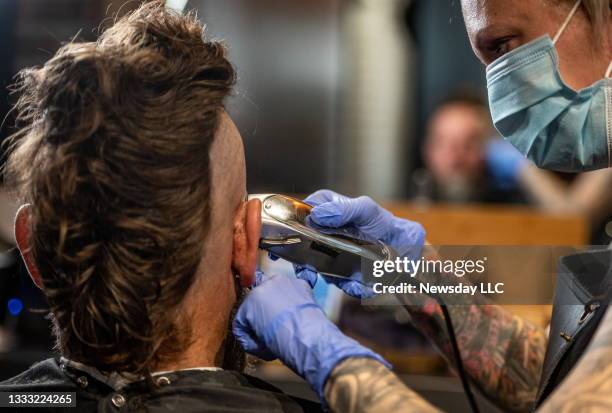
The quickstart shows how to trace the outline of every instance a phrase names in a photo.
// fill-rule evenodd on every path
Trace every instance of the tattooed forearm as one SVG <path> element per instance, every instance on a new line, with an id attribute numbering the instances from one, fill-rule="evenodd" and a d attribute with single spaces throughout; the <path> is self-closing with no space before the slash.
<path id="1" fill-rule="evenodd" d="M 456 333 L 464 365 L 467 373 L 483 394 L 503 409 L 511 411 L 529 411 L 535 400 L 545 353 L 547 338 L 543 329 L 537 327 L 518 317 L 514 316 L 499 306 L 489 304 L 481 305 L 448 306 Z M 441 309 L 435 300 L 430 300 L 425 306 L 407 307 L 417 328 L 430 338 L 448 360 L 452 360 L 452 352 Z"/>
<path id="2" fill-rule="evenodd" d="M 544 330 L 512 314 L 501 307 L 493 304 L 483 295 L 475 294 L 468 305 L 447 305 L 459 344 L 462 359 L 467 374 L 483 394 L 497 405 L 507 411 L 529 411 L 535 401 L 542 370 L 547 341 L 547 337 Z M 405 305 L 417 329 L 430 339 L 448 361 L 454 366 L 453 354 L 441 307 L 436 300 L 428 296 L 404 294 L 397 296 L 398 300 Z M 420 279 L 424 274 L 417 274 L 415 280 L 419 282 L 460 282 L 451 274 L 439 274 L 440 280 L 435 280 L 435 274 L 427 274 L 427 279 Z M 431 259 L 439 259 L 434 248 L 430 248 L 423 252 Z M 453 297 L 439 296 L 438 300 L 442 302 L 453 302 Z"/>
<path id="3" fill-rule="evenodd" d="M 549 397 L 538 411 L 547 413 L 592 412 L 612 412 L 612 311 L 608 310 L 600 324 L 591 344 L 587 348 L 585 353 L 566 379 Z"/>
<path id="4" fill-rule="evenodd" d="M 325 398 L 332 412 L 353 413 L 361 413 L 374 412 L 378 413 L 405 412 L 438 412 L 438 410 L 405 385 L 397 376 L 376 360 L 365 358 L 349 358 L 338 365 L 332 372 L 326 384 L 325 391 Z"/>

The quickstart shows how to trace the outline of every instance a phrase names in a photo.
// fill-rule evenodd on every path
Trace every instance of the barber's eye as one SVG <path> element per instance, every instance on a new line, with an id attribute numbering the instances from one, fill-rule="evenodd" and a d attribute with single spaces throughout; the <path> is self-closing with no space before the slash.
<path id="1" fill-rule="evenodd" d="M 503 38 L 497 39 L 491 44 L 489 48 L 490 54 L 493 60 L 499 58 L 507 53 L 512 50 L 511 46 L 511 42 L 512 38 L 510 37 L 505 37 Z"/>
<path id="2" fill-rule="evenodd" d="M 509 52 L 509 44 L 508 40 L 503 40 L 495 45 L 493 52 L 496 58 L 500 57 Z"/>
<path id="3" fill-rule="evenodd" d="M 506 53 L 507 53 L 507 45 L 505 44 L 498 47 L 495 52 L 497 56 L 501 56 Z"/>

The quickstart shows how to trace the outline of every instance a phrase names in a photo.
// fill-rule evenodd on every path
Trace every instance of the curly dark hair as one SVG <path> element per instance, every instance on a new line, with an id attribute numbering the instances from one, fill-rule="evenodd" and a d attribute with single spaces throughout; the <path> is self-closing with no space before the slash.
<path id="1" fill-rule="evenodd" d="M 144 4 L 105 31 L 96 42 L 66 44 L 43 66 L 21 71 L 15 89 L 20 95 L 17 105 L 18 125 L 24 127 L 12 137 L 6 174 L 23 201 L 30 204 L 31 248 L 51 311 L 58 348 L 66 356 L 102 370 L 149 375 L 154 366 L 172 359 L 190 344 L 190 333 L 179 306 L 194 280 L 210 221 L 210 178 L 209 151 L 217 129 L 225 98 L 231 93 L 236 77 L 222 44 L 204 40 L 204 29 L 193 14 L 185 16 L 164 9 L 161 1 Z"/>

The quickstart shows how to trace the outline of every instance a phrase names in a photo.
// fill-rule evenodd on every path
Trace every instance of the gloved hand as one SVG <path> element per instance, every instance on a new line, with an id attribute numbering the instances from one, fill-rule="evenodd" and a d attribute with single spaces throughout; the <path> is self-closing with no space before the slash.
<path id="1" fill-rule="evenodd" d="M 517 180 L 520 173 L 528 164 L 528 160 L 515 148 L 507 141 L 500 139 L 493 139 L 487 144 L 486 153 L 486 159 L 489 170 L 496 184 L 503 189 L 511 189 L 516 186 Z"/>
<path id="2" fill-rule="evenodd" d="M 304 201 L 313 206 L 309 219 L 316 225 L 335 228 L 346 226 L 351 226 L 371 238 L 379 240 L 392 247 L 403 257 L 407 257 L 411 259 L 419 259 L 425 239 L 425 231 L 419 223 L 395 217 L 388 211 L 379 206 L 370 198 L 366 196 L 355 198 L 350 198 L 329 190 L 320 190 L 307 197 Z"/>
<path id="3" fill-rule="evenodd" d="M 420 258 L 425 239 L 425 231 L 419 223 L 395 217 L 388 211 L 379 206 L 371 198 L 364 196 L 352 199 L 329 190 L 320 190 L 307 197 L 304 201 L 314 207 L 308 219 L 315 226 L 319 226 L 336 228 L 347 226 L 353 227 L 368 237 L 379 240 L 395 249 L 401 257 L 406 257 L 412 260 L 416 260 Z M 359 274 L 355 274 L 351 279 L 345 280 L 334 277 L 324 277 L 327 281 L 335 284 L 350 295 L 359 298 L 367 298 L 372 296 L 373 292 L 371 288 L 359 282 Z M 313 276 L 306 270 L 295 274 L 301 278 L 309 279 Z"/>
<path id="4" fill-rule="evenodd" d="M 372 287 L 361 283 L 361 273 L 356 273 L 351 276 L 351 278 L 340 278 L 321 275 L 327 282 L 335 285 L 343 290 L 347 294 L 356 298 L 372 298 L 375 294 Z M 318 279 L 318 273 L 298 264 L 293 264 L 294 271 L 297 278 L 307 281 L 313 289 Z M 274 261 L 278 260 L 280 258 L 271 253 L 268 253 L 269 258 Z"/>
<path id="5" fill-rule="evenodd" d="M 379 355 L 346 336 L 332 323 L 326 318 L 322 310 L 314 301 L 311 287 L 306 281 L 280 275 L 267 277 L 260 273 L 257 278 L 259 283 L 249 294 L 239 308 L 233 323 L 233 334 L 248 353 L 269 360 L 276 357 L 307 381 L 322 400 L 326 380 L 333 369 L 343 360 L 350 357 L 364 357 L 376 359 L 390 368 L 389 364 Z"/>
<path id="6" fill-rule="evenodd" d="M 341 278 L 322 275 L 320 276 L 327 282 L 335 285 L 341 289 L 347 294 L 353 297 L 364 299 L 375 297 L 374 289 L 370 286 L 361 282 L 361 273 L 357 273 L 348 278 Z M 307 281 L 313 288 L 318 279 L 318 273 L 300 265 L 294 265 L 294 270 L 297 278 Z"/>

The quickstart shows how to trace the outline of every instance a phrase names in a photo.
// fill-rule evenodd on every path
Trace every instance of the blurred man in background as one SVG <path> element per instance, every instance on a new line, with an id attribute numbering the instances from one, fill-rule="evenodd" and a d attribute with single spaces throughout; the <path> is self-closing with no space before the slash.
<path id="1" fill-rule="evenodd" d="M 433 114 L 428 123 L 426 136 L 423 148 L 423 156 L 426 169 L 416 171 L 413 175 L 413 195 L 417 200 L 452 203 L 485 202 L 489 203 L 518 202 L 522 201 L 522 195 L 515 185 L 508 185 L 495 179 L 489 169 L 486 157 L 487 145 L 495 134 L 486 104 L 477 95 L 466 93 L 450 97 L 441 104 Z"/>

